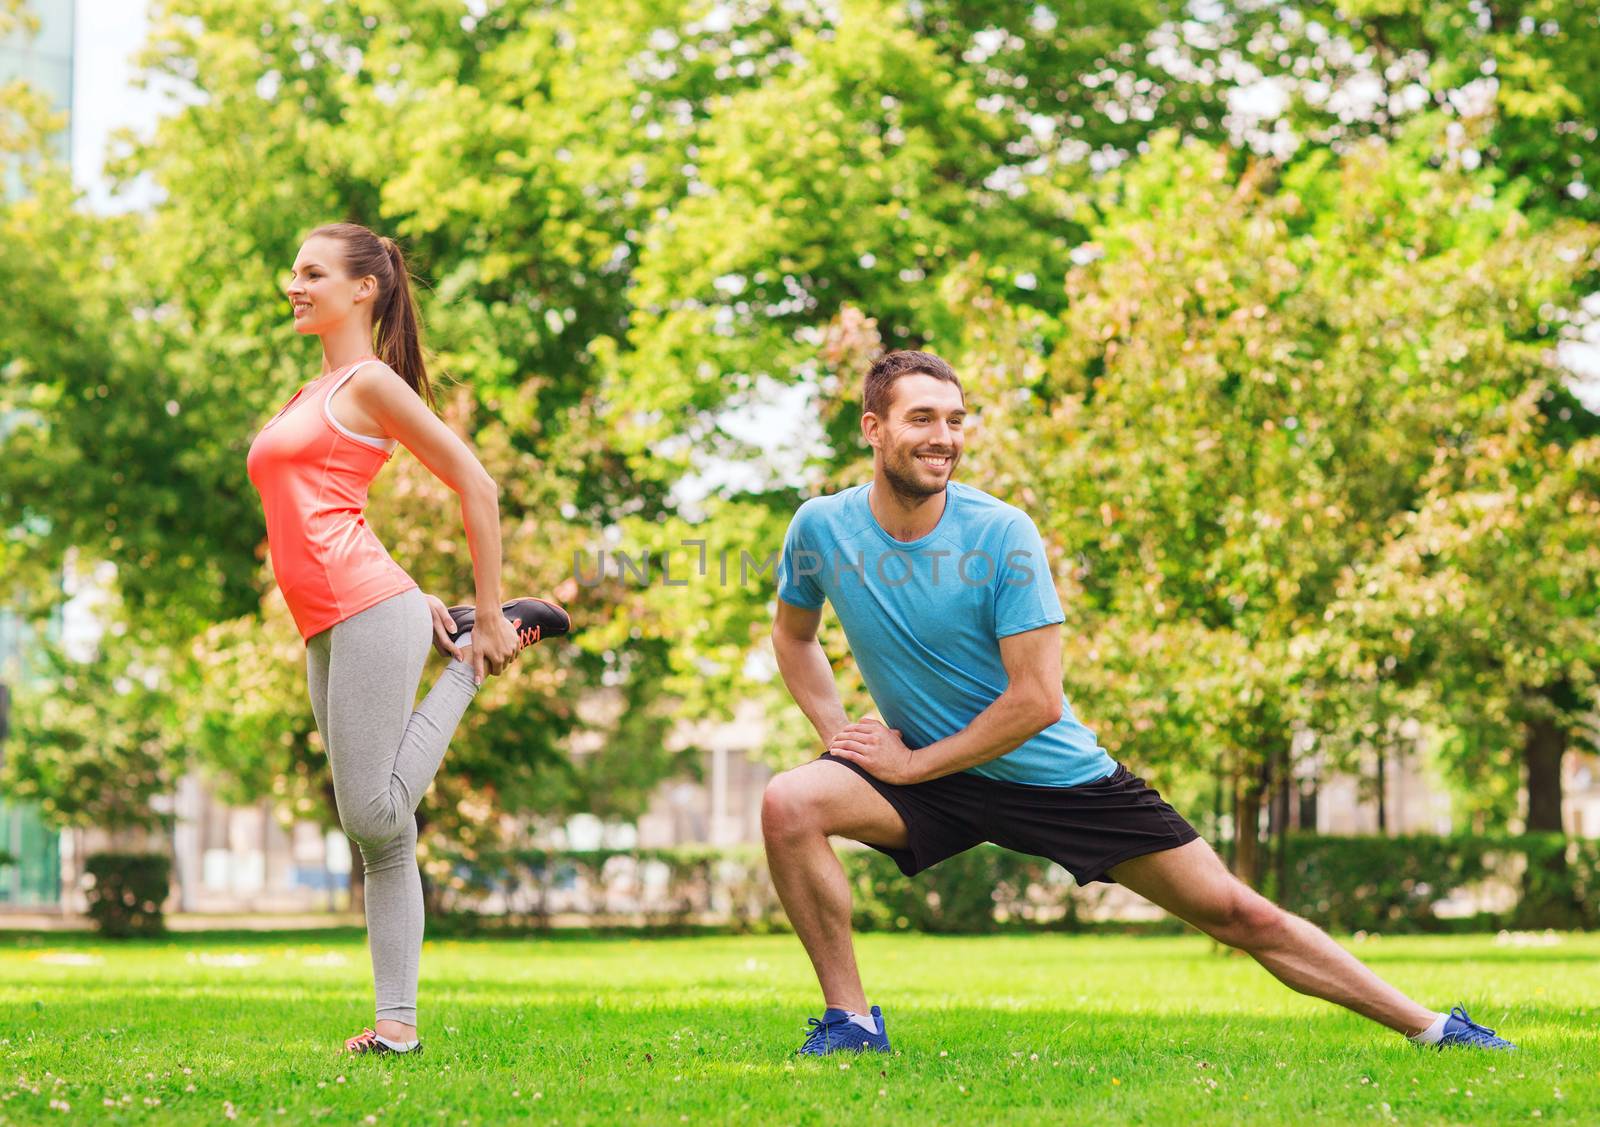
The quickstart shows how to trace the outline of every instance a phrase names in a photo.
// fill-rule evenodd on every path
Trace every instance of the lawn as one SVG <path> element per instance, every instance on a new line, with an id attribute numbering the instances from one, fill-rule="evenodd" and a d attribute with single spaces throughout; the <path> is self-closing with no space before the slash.
<path id="1" fill-rule="evenodd" d="M 335 1048 L 370 1019 L 370 986 L 363 936 L 342 932 L 188 937 L 115 945 L 83 937 L 0 937 L 0 1124 L 54 1122 L 503 1123 L 1145 1123 L 1599 1123 L 1600 936 L 1563 935 L 1518 944 L 1488 936 L 1366 940 L 1353 948 L 1389 979 L 1436 1007 L 1464 1000 L 1477 1018 L 1523 1044 L 1518 1054 L 1424 1052 L 1357 1018 L 1284 990 L 1247 959 L 1220 953 L 1200 937 L 1016 936 L 977 938 L 863 936 L 859 948 L 871 998 L 886 1008 L 894 1055 L 798 1061 L 790 1055 L 819 1007 L 803 953 L 791 936 L 661 939 L 436 940 L 425 949 L 421 1001 L 426 1052 L 418 1058 L 349 1059 Z"/>

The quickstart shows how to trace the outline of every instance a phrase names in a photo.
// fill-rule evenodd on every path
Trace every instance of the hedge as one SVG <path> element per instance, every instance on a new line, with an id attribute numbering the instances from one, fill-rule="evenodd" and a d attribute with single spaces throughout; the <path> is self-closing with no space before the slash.
<path id="1" fill-rule="evenodd" d="M 167 857 L 155 854 L 132 854 L 104 852 L 88 856 L 85 865 L 88 913 L 102 934 L 115 938 L 161 935 L 165 930 L 162 904 L 169 893 L 171 864 Z"/>
<path id="2" fill-rule="evenodd" d="M 1600 843 L 1551 835 L 1495 836 L 1327 837 L 1295 833 L 1285 841 L 1287 882 L 1280 890 L 1270 878 L 1265 891 L 1289 909 L 1333 931 L 1408 932 L 1516 927 L 1597 927 L 1600 923 Z M 769 927 L 783 919 L 759 846 L 579 851 L 529 849 L 448 861 L 449 875 L 439 886 L 444 909 L 482 911 L 486 894 L 497 894 L 494 925 L 545 927 L 562 911 L 592 914 L 599 925 L 682 927 L 709 923 L 746 929 Z M 853 923 L 857 930 L 910 930 L 934 933 L 983 933 L 1009 928 L 1080 929 L 1104 885 L 1085 891 L 1049 862 L 986 845 L 952 858 L 910 880 L 876 850 L 846 849 L 840 853 L 853 895 Z M 1435 909 L 1455 894 L 1475 895 L 1487 890 L 1512 903 L 1507 910 L 1458 919 L 1440 917 Z"/>
<path id="3" fill-rule="evenodd" d="M 1280 890 L 1269 879 L 1266 890 L 1287 908 L 1332 930 L 1395 932 L 1438 931 L 1451 925 L 1435 913 L 1435 907 L 1454 893 L 1491 883 L 1517 899 L 1514 909 L 1481 922 L 1491 926 L 1546 927 L 1596 927 L 1596 873 L 1600 865 L 1600 842 L 1552 834 L 1371 837 L 1345 837 L 1293 834 L 1286 841 L 1288 879 Z"/>

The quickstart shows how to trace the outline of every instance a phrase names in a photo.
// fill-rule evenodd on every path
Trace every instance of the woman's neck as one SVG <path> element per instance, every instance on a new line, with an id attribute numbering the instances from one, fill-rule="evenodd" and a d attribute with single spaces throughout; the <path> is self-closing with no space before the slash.
<path id="1" fill-rule="evenodd" d="M 373 355 L 371 326 L 360 323 L 353 317 L 344 323 L 336 326 L 321 335 L 323 350 L 323 360 L 322 373 L 326 374 Z"/>

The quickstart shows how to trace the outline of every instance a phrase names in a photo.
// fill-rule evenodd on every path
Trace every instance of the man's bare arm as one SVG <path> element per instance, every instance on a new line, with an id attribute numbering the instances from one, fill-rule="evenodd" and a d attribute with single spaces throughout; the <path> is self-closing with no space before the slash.
<path id="1" fill-rule="evenodd" d="M 880 780 L 899 785 L 937 778 L 986 763 L 1013 750 L 1061 718 L 1062 704 L 1059 625 L 1050 625 L 1000 639 L 1001 658 L 1008 675 L 1008 686 L 1000 696 L 958 733 L 919 749 L 906 749 L 898 734 L 875 720 L 863 720 L 842 727 L 828 745 L 830 752 L 859 764 Z"/>
<path id="2" fill-rule="evenodd" d="M 817 732 L 824 746 L 849 722 L 843 708 L 831 666 L 817 637 L 822 611 L 803 609 L 784 602 L 780 598 L 771 636 L 780 673 L 789 691 Z"/>

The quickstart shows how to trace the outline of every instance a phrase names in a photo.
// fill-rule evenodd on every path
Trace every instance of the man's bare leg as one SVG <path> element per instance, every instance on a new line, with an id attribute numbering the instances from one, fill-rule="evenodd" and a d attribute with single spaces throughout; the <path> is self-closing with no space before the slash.
<path id="1" fill-rule="evenodd" d="M 1437 1015 L 1391 986 L 1309 921 L 1284 911 L 1234 877 L 1205 841 L 1197 841 L 1123 862 L 1109 870 L 1115 880 L 1225 944 L 1245 951 L 1291 989 L 1333 1002 L 1402 1033 L 1413 1036 L 1433 1023 Z"/>
<path id="2" fill-rule="evenodd" d="M 822 759 L 781 774 L 770 780 L 763 798 L 762 825 L 771 876 L 786 913 L 813 964 L 827 1006 L 864 1014 L 869 1011 L 855 959 L 851 929 L 851 895 L 845 873 L 827 838 L 833 834 L 892 848 L 903 848 L 907 844 L 906 827 L 896 811 L 871 785 L 845 765 Z"/>

